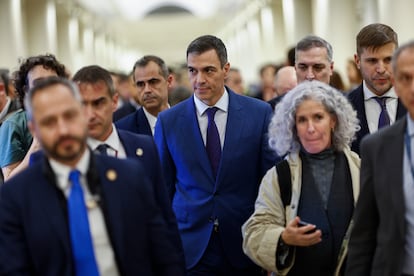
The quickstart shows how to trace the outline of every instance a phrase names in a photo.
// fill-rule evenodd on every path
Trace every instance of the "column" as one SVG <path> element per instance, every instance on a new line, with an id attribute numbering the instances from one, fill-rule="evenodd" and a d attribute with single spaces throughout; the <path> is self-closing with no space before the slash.
<path id="1" fill-rule="evenodd" d="M 0 44 L 0 67 L 10 69 L 8 70 L 13 70 L 17 69 L 18 63 L 18 58 L 25 57 L 27 49 L 26 45 L 24 23 L 21 4 L 21 0 L 0 0 L 0 32 L 2 36 L 2 41 Z"/>
<path id="2" fill-rule="evenodd" d="M 58 56 L 57 50 L 56 13 L 56 7 L 53 0 L 31 0 L 26 2 L 26 9 L 28 49 L 28 54 L 31 55 L 50 53 L 54 54 Z"/>

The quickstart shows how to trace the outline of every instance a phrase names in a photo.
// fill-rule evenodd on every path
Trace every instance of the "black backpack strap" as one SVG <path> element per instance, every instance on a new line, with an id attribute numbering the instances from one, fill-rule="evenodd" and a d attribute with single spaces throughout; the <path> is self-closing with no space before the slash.
<path id="1" fill-rule="evenodd" d="M 291 177 L 290 168 L 287 160 L 285 159 L 276 164 L 276 170 L 277 172 L 280 191 L 281 198 L 284 206 L 285 207 L 290 204 L 292 194 Z"/>

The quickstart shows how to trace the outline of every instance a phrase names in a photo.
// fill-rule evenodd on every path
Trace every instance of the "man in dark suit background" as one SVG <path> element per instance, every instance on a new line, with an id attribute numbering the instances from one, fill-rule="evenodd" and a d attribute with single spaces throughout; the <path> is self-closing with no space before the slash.
<path id="1" fill-rule="evenodd" d="M 351 103 L 357 112 L 357 116 L 360 121 L 360 129 L 356 135 L 356 139 L 352 144 L 351 149 L 359 154 L 360 150 L 360 144 L 361 140 L 365 135 L 376 132 L 378 129 L 382 108 L 380 103 L 384 100 L 385 113 L 388 117 L 389 124 L 392 124 L 406 113 L 406 110 L 399 100 L 392 86 L 391 79 L 391 60 L 393 52 L 398 46 L 398 40 L 397 33 L 390 27 L 383 24 L 376 23 L 368 25 L 361 29 L 356 38 L 357 52 L 354 56 L 355 62 L 362 74 L 363 82 L 361 85 L 349 93 L 348 97 Z"/>
<path id="2" fill-rule="evenodd" d="M 93 154 L 87 147 L 87 122 L 77 89 L 70 81 L 57 77 L 51 77 L 39 81 L 25 98 L 30 130 L 38 139 L 45 153 L 44 158 L 9 180 L 0 189 L 0 275 L 73 275 L 84 266 L 78 260 L 84 258 L 77 254 L 75 248 L 79 248 L 79 240 L 72 230 L 80 224 L 81 212 L 86 213 L 86 228 L 80 231 L 83 237 L 89 237 L 88 261 L 96 271 L 93 275 L 183 275 L 183 265 L 181 253 L 168 237 L 168 226 L 156 203 L 153 187 L 146 177 L 140 163 L 130 159 L 122 160 Z M 73 216 L 72 196 L 80 190 L 81 195 L 76 205 L 85 209 Z M 80 181 L 68 180 L 74 169 L 81 173 Z"/>
<path id="3" fill-rule="evenodd" d="M 294 50 L 295 56 L 295 65 L 296 78 L 276 75 L 276 80 L 286 85 L 291 82 L 290 86 L 294 87 L 296 83 L 300 83 L 306 80 L 317 80 L 329 84 L 333 71 L 334 66 L 333 55 L 333 50 L 331 44 L 323 38 L 312 35 L 307 35 L 298 42 Z M 268 102 L 272 107 L 273 111 L 276 105 L 281 101 L 285 94 L 277 96 Z M 287 67 L 284 69 L 280 69 L 281 73 L 291 71 L 291 68 Z M 274 84 L 277 89 L 280 85 Z"/>
<path id="4" fill-rule="evenodd" d="M 109 71 L 97 65 L 90 65 L 82 68 L 74 74 L 73 81 L 77 83 L 82 98 L 82 102 L 85 107 L 86 115 L 88 123 L 88 137 L 87 142 L 90 148 L 96 152 L 100 149 L 104 151 L 104 154 L 119 158 L 132 158 L 138 160 L 142 163 L 146 174 L 153 184 L 157 201 L 169 225 L 169 231 L 170 239 L 176 243 L 177 250 L 182 248 L 182 246 L 177 227 L 175 216 L 172 210 L 170 198 L 168 196 L 157 149 L 152 137 L 147 135 L 137 134 L 128 131 L 117 129 L 114 125 L 112 119 L 113 113 L 117 106 L 118 94 L 115 90 L 111 76 Z"/>
<path id="5" fill-rule="evenodd" d="M 135 133 L 149 135 L 153 136 L 157 117 L 160 112 L 169 108 L 168 99 L 168 89 L 171 85 L 172 79 L 167 66 L 163 60 L 156 56 L 149 55 L 143 57 L 136 62 L 133 68 L 133 74 L 138 93 L 139 100 L 142 107 L 137 110 L 133 113 L 115 122 L 116 126 L 120 129 L 128 130 Z"/>
<path id="6" fill-rule="evenodd" d="M 207 35 L 196 39 L 187 47 L 187 64 L 189 77 L 194 90 L 194 96 L 159 114 L 154 137 L 158 147 L 167 182 L 173 202 L 173 206 L 177 219 L 186 257 L 187 275 L 257 275 L 260 270 L 243 254 L 242 245 L 241 226 L 253 212 L 260 182 L 266 171 L 274 165 L 276 159 L 268 145 L 267 129 L 272 113 L 270 105 L 259 100 L 237 94 L 224 86 L 224 80 L 230 67 L 225 46 L 219 38 Z"/>
<path id="7" fill-rule="evenodd" d="M 355 276 L 364 275 L 414 275 L 414 152 L 414 40 L 397 49 L 392 59 L 392 66 L 393 74 L 392 79 L 396 93 L 407 110 L 408 114 L 391 126 L 383 129 L 374 134 L 368 136 L 361 142 L 361 191 L 354 215 L 354 226 L 349 243 L 349 249 L 346 275 Z"/>

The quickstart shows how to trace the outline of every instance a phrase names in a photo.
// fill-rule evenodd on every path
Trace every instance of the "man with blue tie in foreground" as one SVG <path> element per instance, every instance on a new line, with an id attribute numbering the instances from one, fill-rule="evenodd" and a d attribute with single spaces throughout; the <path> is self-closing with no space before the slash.
<path id="1" fill-rule="evenodd" d="M 180 253 L 168 238 L 168 226 L 156 202 L 152 185 L 145 176 L 142 165 L 134 160 L 121 160 L 106 156 L 94 155 L 86 145 L 87 122 L 77 88 L 69 81 L 56 77 L 51 77 L 39 81 L 25 99 L 30 129 L 40 142 L 45 154 L 43 158 L 4 184 L 0 190 L 0 275 L 132 275 L 184 275 L 184 268 Z"/>
<path id="2" fill-rule="evenodd" d="M 264 174 L 275 163 L 275 157 L 268 146 L 267 130 L 272 111 L 268 104 L 259 100 L 236 94 L 223 84 L 231 65 L 227 62 L 227 51 L 222 41 L 217 37 L 206 35 L 193 40 L 187 49 L 187 62 L 188 72 L 194 91 L 194 96 L 159 114 L 154 137 L 159 149 L 161 160 L 170 194 L 173 199 L 173 207 L 177 220 L 184 248 L 188 275 L 257 275 L 261 271 L 243 254 L 242 245 L 241 226 L 253 212 L 260 182 Z"/>

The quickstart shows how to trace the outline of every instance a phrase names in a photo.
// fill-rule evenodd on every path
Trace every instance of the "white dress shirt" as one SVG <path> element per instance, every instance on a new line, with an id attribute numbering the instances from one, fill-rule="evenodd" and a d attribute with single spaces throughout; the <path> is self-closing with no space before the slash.
<path id="1" fill-rule="evenodd" d="M 103 215 L 102 211 L 97 204 L 95 208 L 88 208 L 88 217 L 93 246 L 98 267 L 101 276 L 114 276 L 118 275 L 113 249 L 110 243 Z M 62 190 L 66 198 L 68 198 L 70 192 L 71 186 L 69 179 L 69 172 L 73 169 L 52 159 L 49 159 L 50 165 L 56 176 L 57 183 L 58 187 Z M 84 194 L 85 202 L 96 200 L 87 187 L 87 180 L 86 176 L 89 164 L 90 156 L 89 150 L 86 150 L 75 168 L 81 172 L 81 185 Z"/>
<path id="2" fill-rule="evenodd" d="M 155 127 L 157 119 L 158 118 L 154 116 L 150 113 L 143 107 L 142 106 L 145 115 L 149 123 L 151 129 L 152 135 L 153 137 L 154 135 Z"/>
<path id="3" fill-rule="evenodd" d="M 114 157 L 123 159 L 127 158 L 125 149 L 122 144 L 119 137 L 117 130 L 114 124 L 112 124 L 112 132 L 108 138 L 104 141 L 100 141 L 90 137 L 88 137 L 87 142 L 89 146 L 92 150 L 94 150 L 100 145 L 102 144 L 106 144 L 110 147 L 107 149 L 107 154 Z"/>
<path id="4" fill-rule="evenodd" d="M 370 133 L 375 133 L 378 129 L 378 124 L 379 118 L 381 111 L 381 107 L 375 99 L 373 98 L 378 96 L 367 88 L 364 80 L 363 85 L 365 110 L 368 126 Z M 395 92 L 393 87 L 382 96 L 389 97 L 386 102 L 387 111 L 390 119 L 390 124 L 394 123 L 396 118 L 398 102 L 398 98 Z"/>
<path id="5" fill-rule="evenodd" d="M 228 114 L 229 97 L 228 93 L 224 87 L 224 92 L 221 98 L 217 102 L 214 106 L 218 108 L 216 112 L 214 120 L 216 124 L 219 133 L 220 139 L 221 148 L 223 148 L 225 137 L 226 126 Z M 213 107 L 207 105 L 200 100 L 194 95 L 194 99 L 199 126 L 202 137 L 205 145 L 206 145 L 206 141 L 208 121 L 208 117 L 206 112 L 205 112 L 208 108 Z"/>

